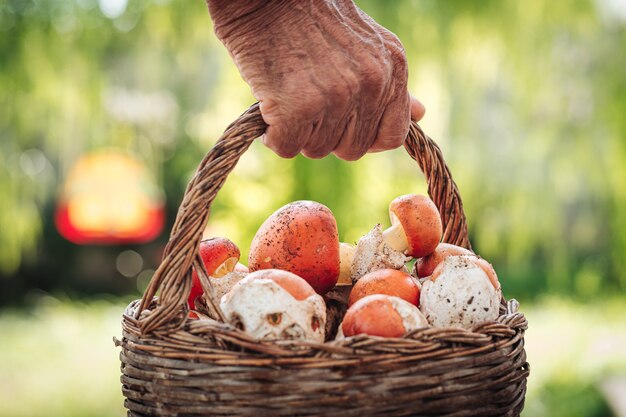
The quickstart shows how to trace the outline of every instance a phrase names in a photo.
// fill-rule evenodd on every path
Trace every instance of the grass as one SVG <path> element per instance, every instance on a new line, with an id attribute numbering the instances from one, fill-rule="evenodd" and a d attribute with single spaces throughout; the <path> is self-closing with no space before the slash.
<path id="1" fill-rule="evenodd" d="M 118 349 L 113 346 L 112 337 L 120 335 L 120 317 L 126 302 L 105 300 L 86 302 L 58 299 L 44 295 L 31 310 L 0 310 L 0 414 L 4 417 L 107 417 L 124 415 L 123 400 L 120 389 Z M 531 325 L 526 336 L 526 347 L 531 367 L 525 417 L 561 416 L 613 416 L 597 387 L 602 380 L 612 375 L 626 376 L 626 302 L 620 299 L 582 304 L 552 297 L 532 306 L 521 305 Z"/>
<path id="2" fill-rule="evenodd" d="M 108 417 L 125 415 L 120 388 L 118 352 L 113 343 L 112 336 L 120 334 L 120 320 L 122 305 L 108 301 L 97 301 L 88 303 L 63 301 L 44 296 L 32 311 L 15 310 L 0 312 L 0 393 L 1 415 L 7 417 L 47 416 L 52 417 Z"/>
<path id="3" fill-rule="evenodd" d="M 529 328 L 525 337 L 527 356 L 531 366 L 526 407 L 523 416 L 529 417 L 558 416 L 576 417 L 613 416 L 599 390 L 599 385 L 610 376 L 626 376 L 626 300 L 622 299 L 599 300 L 591 303 L 578 304 L 568 300 L 556 298 L 548 298 L 532 306 L 521 306 L 529 321 Z"/>

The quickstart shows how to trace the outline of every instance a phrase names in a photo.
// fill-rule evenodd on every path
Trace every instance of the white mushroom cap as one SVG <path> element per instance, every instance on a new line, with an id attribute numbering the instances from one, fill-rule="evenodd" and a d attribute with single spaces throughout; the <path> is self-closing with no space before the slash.
<path id="1" fill-rule="evenodd" d="M 422 312 L 414 305 L 398 297 L 393 296 L 389 296 L 390 301 L 402 319 L 405 329 L 407 333 L 413 330 L 429 326 L 429 322 Z"/>
<path id="2" fill-rule="evenodd" d="M 351 267 L 351 279 L 354 284 L 364 275 L 372 271 L 380 269 L 397 269 L 399 270 L 406 269 L 405 264 L 410 258 L 406 257 L 403 253 L 396 250 L 384 243 L 381 224 L 377 224 L 369 233 L 360 239 L 355 250 Z"/>
<path id="3" fill-rule="evenodd" d="M 420 308 L 428 320 L 433 326 L 442 327 L 458 327 L 470 329 L 481 323 L 495 320 L 498 316 L 501 297 L 501 290 L 494 287 L 484 270 L 474 263 L 471 257 L 461 256 L 450 256 L 439 265 L 431 277 L 423 282 L 420 297 Z"/>
<path id="4" fill-rule="evenodd" d="M 282 286 L 270 278 L 259 278 L 258 274 L 267 274 L 278 270 L 262 270 L 249 275 L 237 283 L 230 292 L 223 296 L 220 305 L 228 322 L 259 339 L 293 339 L 306 340 L 323 343 L 325 335 L 326 308 L 322 297 L 314 292 L 304 280 L 286 271 L 278 271 L 281 273 L 293 275 L 309 287 L 311 295 L 303 299 L 299 300 Z"/>

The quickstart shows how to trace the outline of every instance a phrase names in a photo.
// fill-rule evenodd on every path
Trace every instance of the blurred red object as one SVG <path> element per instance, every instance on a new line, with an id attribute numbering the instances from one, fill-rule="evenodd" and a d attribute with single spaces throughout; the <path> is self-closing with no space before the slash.
<path id="1" fill-rule="evenodd" d="M 165 219 L 163 194 L 143 163 L 125 152 L 116 150 L 105 150 L 83 155 L 71 169 L 64 183 L 55 213 L 55 223 L 58 231 L 66 239 L 77 244 L 115 244 L 144 243 L 155 239 L 162 231 Z"/>

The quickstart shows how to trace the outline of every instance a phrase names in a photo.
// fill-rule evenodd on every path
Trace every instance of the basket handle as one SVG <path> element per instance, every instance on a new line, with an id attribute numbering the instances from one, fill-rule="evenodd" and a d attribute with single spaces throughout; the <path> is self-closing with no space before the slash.
<path id="1" fill-rule="evenodd" d="M 259 104 L 255 103 L 229 126 L 215 145 L 204 158 L 188 185 L 160 264 L 144 294 L 137 315 L 141 331 L 145 334 L 157 329 L 167 330 L 180 327 L 185 320 L 187 298 L 191 288 L 191 271 L 193 263 L 200 271 L 200 277 L 205 278 L 202 263 L 198 255 L 198 248 L 209 217 L 210 207 L 216 195 L 244 152 L 248 149 L 252 142 L 266 131 L 267 125 L 262 119 Z M 466 221 L 459 192 L 437 144 L 425 134 L 416 123 L 412 121 L 404 146 L 408 153 L 418 164 L 426 177 L 429 195 L 439 210 L 444 228 L 443 241 L 471 249 L 468 238 Z M 221 313 L 213 297 L 207 297 L 210 309 L 214 310 L 219 320 Z M 154 309 L 144 312 L 151 304 L 158 289 L 160 294 Z"/>

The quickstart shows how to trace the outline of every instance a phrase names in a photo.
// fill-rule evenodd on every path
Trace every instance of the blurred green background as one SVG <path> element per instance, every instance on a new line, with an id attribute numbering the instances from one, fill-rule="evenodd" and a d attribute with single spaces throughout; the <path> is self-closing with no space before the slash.
<path id="1" fill-rule="evenodd" d="M 215 36 L 203 1 L 159 0 L 8 0 L 0 2 L 0 415 L 4 417 L 49 416 L 110 416 L 123 414 L 117 353 L 111 337 L 120 335 L 120 320 L 124 305 L 141 294 L 155 268 L 188 179 L 225 127 L 255 100 Z M 474 249 L 495 265 L 507 296 L 519 299 L 530 324 L 526 339 L 531 371 L 525 416 L 621 416 L 611 398 L 626 398 L 626 39 L 626 0 L 532 1 L 394 1 L 357 0 L 358 5 L 403 40 L 410 65 L 410 91 L 424 102 L 428 111 L 421 125 L 440 145 L 462 194 Z M 351 164 L 333 158 L 283 160 L 256 143 L 240 162 L 215 201 L 207 234 L 228 236 L 240 246 L 244 261 L 254 231 L 273 210 L 294 199 L 313 199 L 328 205 L 337 216 L 342 241 L 354 242 L 377 222 L 387 223 L 387 203 L 396 195 L 426 191 L 423 176 L 403 150 L 371 155 Z M 61 238 L 52 220 L 62 184 L 81 154 L 117 147 L 137 156 L 166 196 L 167 225 L 159 238 L 147 244 L 121 245 L 75 245 Z"/>

